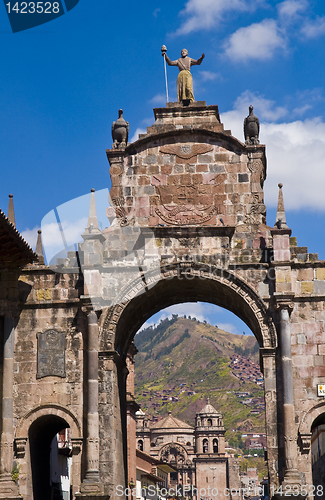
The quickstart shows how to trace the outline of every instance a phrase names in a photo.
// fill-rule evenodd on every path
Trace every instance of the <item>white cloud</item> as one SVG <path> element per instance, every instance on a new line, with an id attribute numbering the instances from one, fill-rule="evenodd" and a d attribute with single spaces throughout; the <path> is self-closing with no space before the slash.
<path id="1" fill-rule="evenodd" d="M 185 7 L 180 13 L 181 16 L 187 18 L 181 26 L 176 32 L 176 35 L 184 35 L 204 29 L 211 29 L 220 21 L 224 13 L 228 11 L 254 11 L 257 3 L 262 3 L 257 0 L 255 3 L 244 0 L 188 0 L 188 1 Z"/>
<path id="2" fill-rule="evenodd" d="M 321 16 L 323 17 L 318 17 L 314 20 L 307 20 L 301 30 L 302 32 L 306 37 L 307 38 L 311 39 L 325 34 L 325 16 Z"/>
<path id="3" fill-rule="evenodd" d="M 34 227 L 36 228 L 31 229 L 27 228 L 21 233 L 26 242 L 31 246 L 31 248 L 35 250 L 37 239 L 38 234 L 37 233 L 40 228 L 39 226 Z"/>
<path id="4" fill-rule="evenodd" d="M 218 328 L 225 331 L 229 333 L 237 334 L 237 335 L 242 333 L 243 332 L 239 332 L 235 325 L 234 325 L 230 323 L 218 323 Z"/>
<path id="5" fill-rule="evenodd" d="M 132 143 L 139 139 L 139 134 L 146 134 L 147 132 L 147 130 L 142 128 L 137 128 L 135 132 L 130 141 Z"/>
<path id="6" fill-rule="evenodd" d="M 276 121 L 280 118 L 284 117 L 288 113 L 287 109 L 281 106 L 276 106 L 274 101 L 267 99 L 260 95 L 247 90 L 240 95 L 235 102 L 234 107 L 234 114 L 240 113 L 245 117 L 248 113 L 248 109 L 250 105 L 254 105 L 254 114 L 258 110 L 258 115 L 260 119 L 271 121 Z"/>
<path id="7" fill-rule="evenodd" d="M 150 104 L 157 105 L 161 105 L 165 106 L 166 104 L 166 94 L 160 94 L 162 93 L 158 94 L 157 94 L 148 101 Z"/>
<path id="8" fill-rule="evenodd" d="M 206 71 L 203 70 L 199 71 L 199 76 L 203 82 L 210 81 L 214 81 L 217 79 L 221 79 L 219 73 L 217 73 L 210 71 Z"/>
<path id="9" fill-rule="evenodd" d="M 286 42 L 284 37 L 276 23 L 273 19 L 266 19 L 259 23 L 255 23 L 247 27 L 239 28 L 236 32 L 231 35 L 224 45 L 225 51 L 225 55 L 230 58 L 237 61 L 246 61 L 250 59 L 264 60 L 272 58 L 272 57 L 277 50 L 286 48 Z"/>
<path id="10" fill-rule="evenodd" d="M 278 4 L 277 6 L 278 12 L 280 17 L 285 18 L 296 18 L 298 14 L 299 13 L 305 11 L 308 6 L 308 4 L 307 0 L 285 0 L 285 1 Z"/>
<path id="11" fill-rule="evenodd" d="M 27 229 L 22 232 L 24 238 L 34 249 L 36 246 L 37 232 L 40 228 L 42 231 L 42 242 L 46 261 L 49 263 L 58 252 L 65 251 L 65 244 L 69 247 L 69 251 L 73 249 L 73 245 L 83 240 L 80 234 L 84 233 L 87 223 L 87 218 L 84 217 L 74 222 L 64 221 L 61 222 L 63 237 L 59 226 L 56 221 L 42 224 L 41 228 L 36 227 L 31 230 Z M 48 214 L 47 220 L 51 219 L 53 211 Z"/>
<path id="12" fill-rule="evenodd" d="M 325 167 L 324 163 L 325 141 L 325 122 L 319 118 L 300 120 L 289 122 L 275 123 L 276 118 L 281 117 L 281 107 L 275 107 L 273 102 L 263 98 L 259 98 L 247 92 L 237 99 L 234 109 L 222 114 L 222 121 L 226 129 L 231 129 L 232 135 L 243 141 L 243 121 L 248 111 L 246 103 L 244 111 L 242 103 L 248 95 L 254 107 L 254 113 L 259 117 L 261 125 L 260 139 L 262 144 L 266 144 L 267 164 L 267 178 L 265 186 L 265 202 L 271 206 L 276 206 L 278 191 L 277 184 L 282 181 L 284 188 L 285 208 L 290 209 L 305 209 L 325 210 L 324 188 L 325 182 Z"/>
<path id="13" fill-rule="evenodd" d="M 160 8 L 156 8 L 153 12 L 153 16 L 156 17 L 157 17 L 159 13 L 161 10 Z"/>
<path id="14" fill-rule="evenodd" d="M 305 112 L 312 108 L 312 105 L 308 104 L 304 104 L 306 105 L 300 107 L 294 108 L 292 112 L 293 112 L 294 115 L 299 116 L 301 117 Z"/>

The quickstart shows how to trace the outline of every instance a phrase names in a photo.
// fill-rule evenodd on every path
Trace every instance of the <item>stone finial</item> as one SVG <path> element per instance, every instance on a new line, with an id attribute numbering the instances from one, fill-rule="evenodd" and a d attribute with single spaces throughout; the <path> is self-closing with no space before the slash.
<path id="1" fill-rule="evenodd" d="M 119 118 L 113 122 L 112 127 L 112 134 L 113 142 L 112 149 L 125 149 L 128 143 L 129 123 L 124 120 L 123 115 L 123 110 L 119 108 Z"/>
<path id="2" fill-rule="evenodd" d="M 8 215 L 9 216 L 7 216 L 9 220 L 14 227 L 16 227 L 15 216 L 13 200 L 13 195 L 11 194 L 9 194 Z"/>
<path id="3" fill-rule="evenodd" d="M 100 233 L 100 228 L 99 230 L 97 215 L 95 197 L 95 189 L 91 188 L 91 195 L 89 213 L 88 222 L 86 230 L 89 234 L 94 233 Z"/>
<path id="4" fill-rule="evenodd" d="M 276 221 L 274 227 L 280 229 L 289 229 L 286 222 L 285 210 L 284 205 L 283 194 L 282 190 L 283 184 L 279 182 L 278 187 L 279 187 L 278 202 L 277 208 Z"/>
<path id="5" fill-rule="evenodd" d="M 43 248 L 42 239 L 41 233 L 43 232 L 40 230 L 38 230 L 38 235 L 37 240 L 35 253 L 37 254 L 38 258 L 38 263 L 42 265 L 44 265 L 45 261 L 44 260 Z"/>
<path id="6" fill-rule="evenodd" d="M 252 105 L 250 105 L 249 108 L 249 115 L 245 118 L 244 123 L 244 128 L 245 144 L 250 145 L 254 145 L 259 144 L 259 132 L 260 128 L 259 124 L 259 120 L 254 114 Z"/>

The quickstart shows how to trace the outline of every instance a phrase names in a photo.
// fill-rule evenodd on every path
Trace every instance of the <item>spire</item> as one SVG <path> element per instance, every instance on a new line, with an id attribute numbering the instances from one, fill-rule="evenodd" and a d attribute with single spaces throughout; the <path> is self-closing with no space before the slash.
<path id="1" fill-rule="evenodd" d="M 44 260 L 43 247 L 41 233 L 43 232 L 40 230 L 38 230 L 38 235 L 37 240 L 35 253 L 37 254 L 38 258 L 38 263 L 42 265 L 44 265 L 45 261 Z"/>
<path id="2" fill-rule="evenodd" d="M 95 232 L 93 233 L 97 233 L 100 232 L 100 228 L 99 230 L 97 215 L 95 197 L 95 189 L 91 189 L 91 195 L 89 213 L 88 222 L 86 230 L 89 234 Z"/>
<path id="3" fill-rule="evenodd" d="M 278 202 L 277 208 L 276 221 L 274 227 L 280 229 L 289 229 L 286 222 L 285 210 L 284 205 L 283 194 L 282 190 L 283 184 L 279 182 L 278 187 L 279 187 Z"/>
<path id="4" fill-rule="evenodd" d="M 9 194 L 8 215 L 7 217 L 13 226 L 16 227 L 15 217 L 13 199 L 13 195 L 11 194 Z"/>

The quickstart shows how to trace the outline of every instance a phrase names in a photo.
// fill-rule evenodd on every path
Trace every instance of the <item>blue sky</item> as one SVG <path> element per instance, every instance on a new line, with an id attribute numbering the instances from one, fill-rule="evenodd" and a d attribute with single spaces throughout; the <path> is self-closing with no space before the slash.
<path id="1" fill-rule="evenodd" d="M 107 191 L 110 185 L 105 149 L 111 146 L 111 124 L 118 116 L 118 109 L 123 108 L 125 117 L 130 123 L 130 139 L 153 122 L 153 107 L 164 106 L 166 101 L 163 62 L 160 51 L 161 44 L 166 44 L 170 59 L 177 59 L 185 46 L 191 57 L 198 58 L 203 52 L 207 55 L 201 66 L 193 68 L 195 99 L 218 105 L 223 125 L 242 141 L 242 123 L 251 103 L 261 123 L 261 142 L 267 144 L 268 176 L 265 185 L 265 200 L 268 210 L 267 223 L 274 226 L 277 184 L 282 181 L 288 223 L 301 246 L 306 246 L 325 260 L 324 216 L 325 212 L 325 50 L 325 4 L 323 0 L 195 0 L 154 2 L 117 2 L 80 0 L 77 6 L 62 17 L 36 28 L 12 34 L 4 5 L 0 5 L 0 38 L 2 42 L 0 93 L 0 162 L 1 166 L 0 207 L 7 213 L 9 192 L 14 194 L 17 227 L 33 245 L 42 219 L 56 207 L 87 194 L 93 188 L 100 191 L 97 210 L 103 227 L 107 225 L 104 215 Z M 170 100 L 176 99 L 177 68 L 168 69 Z M 83 207 L 78 208 L 79 221 L 87 217 L 89 196 L 85 196 Z M 217 315 L 213 322 L 218 325 Z"/>

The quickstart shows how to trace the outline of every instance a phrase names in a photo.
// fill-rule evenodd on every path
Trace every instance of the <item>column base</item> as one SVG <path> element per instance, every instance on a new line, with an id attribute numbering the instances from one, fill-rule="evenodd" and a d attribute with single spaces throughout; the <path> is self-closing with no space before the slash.
<path id="1" fill-rule="evenodd" d="M 100 483 L 100 479 L 99 472 L 98 470 L 88 470 L 86 473 L 83 483 Z"/>
<path id="2" fill-rule="evenodd" d="M 275 494 L 272 498 L 272 500 L 288 500 L 306 500 L 306 496 L 308 495 L 293 495 L 295 494 L 290 495 L 289 493 L 283 493 L 282 495 L 280 494 Z"/>
<path id="3" fill-rule="evenodd" d="M 10 474 L 4 474 L 0 476 L 0 499 L 13 500 L 19 499 L 21 500 L 23 496 L 19 496 L 18 492 L 18 488 L 17 484 L 13 481 Z"/>
<path id="4" fill-rule="evenodd" d="M 75 494 L 75 496 L 77 499 L 84 500 L 109 500 L 111 496 L 107 495 L 103 494 L 104 495 L 97 495 L 95 492 L 94 494 L 90 493 L 86 494 L 87 493 L 79 493 Z M 21 496 L 20 499 L 21 500 Z"/>
<path id="5" fill-rule="evenodd" d="M 301 478 L 297 469 L 291 469 L 286 472 L 285 476 L 281 485 L 278 490 L 272 498 L 272 500 L 282 500 L 286 499 L 293 500 L 295 499 L 300 500 L 305 500 L 307 495 L 307 491 L 305 489 L 305 495 L 303 492 L 303 487 L 302 483 Z"/>
<path id="6" fill-rule="evenodd" d="M 101 499 L 108 498 L 107 495 L 104 495 L 104 489 L 103 485 L 99 480 L 99 475 L 98 471 L 88 471 L 84 480 L 80 486 L 80 493 L 76 494 L 76 496 L 82 496 L 82 498 L 86 498 L 97 499 Z"/>

